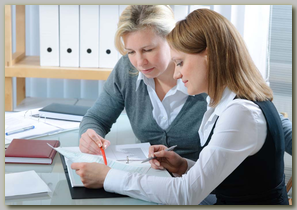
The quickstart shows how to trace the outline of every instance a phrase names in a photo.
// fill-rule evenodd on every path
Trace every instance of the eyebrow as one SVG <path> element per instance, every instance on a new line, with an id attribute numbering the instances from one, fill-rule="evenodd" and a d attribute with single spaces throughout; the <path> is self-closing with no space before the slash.
<path id="1" fill-rule="evenodd" d="M 152 47 L 154 45 L 148 45 L 141 47 L 141 49 L 149 47 Z M 126 50 L 133 50 L 131 49 L 125 47 Z"/>

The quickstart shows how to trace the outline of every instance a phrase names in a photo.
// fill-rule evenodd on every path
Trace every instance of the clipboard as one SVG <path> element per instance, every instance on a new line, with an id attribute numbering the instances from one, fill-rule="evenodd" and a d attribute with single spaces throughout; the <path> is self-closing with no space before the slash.
<path id="1" fill-rule="evenodd" d="M 70 192 L 72 199 L 81 199 L 100 198 L 107 198 L 124 197 L 128 197 L 128 196 L 115 193 L 110 193 L 105 191 L 103 188 L 99 189 L 93 189 L 82 187 L 72 187 L 71 184 L 64 156 L 61 154 L 59 154 L 60 156 L 63 167 L 67 181 Z"/>

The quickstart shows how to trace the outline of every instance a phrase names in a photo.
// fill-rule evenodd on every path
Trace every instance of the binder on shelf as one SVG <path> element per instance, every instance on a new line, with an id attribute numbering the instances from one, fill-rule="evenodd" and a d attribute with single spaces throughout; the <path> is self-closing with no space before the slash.
<path id="1" fill-rule="evenodd" d="M 39 8 L 39 17 L 40 39 L 40 66 L 58 66 L 60 65 L 59 61 L 60 57 L 59 52 L 59 6 L 57 5 L 40 5 Z"/>
<path id="2" fill-rule="evenodd" d="M 99 51 L 99 5 L 80 5 L 80 67 L 99 67 L 99 55 L 98 57 Z"/>
<path id="3" fill-rule="evenodd" d="M 60 5 L 60 66 L 63 67 L 79 67 L 79 5 Z"/>
<path id="4" fill-rule="evenodd" d="M 114 43 L 114 39 L 117 28 L 117 26 L 119 15 L 119 6 L 117 5 L 100 5 L 100 9 L 99 28 L 100 26 L 99 33 L 99 66 L 104 68 L 113 68 L 117 62 L 118 60 L 118 52 L 115 47 Z"/>

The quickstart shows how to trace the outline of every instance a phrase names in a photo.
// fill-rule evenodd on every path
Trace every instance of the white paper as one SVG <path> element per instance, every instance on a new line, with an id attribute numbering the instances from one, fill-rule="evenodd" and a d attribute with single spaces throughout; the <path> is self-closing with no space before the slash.
<path id="1" fill-rule="evenodd" d="M 83 186 L 82 181 L 81 183 L 80 178 L 75 172 L 75 170 L 72 170 L 70 166 L 72 162 L 95 162 L 99 163 L 104 164 L 103 157 L 99 155 L 93 155 L 80 152 L 79 148 L 77 147 L 59 147 L 55 148 L 48 144 L 51 147 L 60 153 L 65 157 L 65 161 L 68 169 L 69 175 L 71 181 L 72 187 L 79 186 Z M 150 164 L 128 164 L 113 160 L 109 158 L 107 158 L 107 165 L 111 168 L 125 171 L 137 173 L 146 174 L 150 168 Z"/>
<path id="2" fill-rule="evenodd" d="M 32 115 L 37 114 L 41 108 L 37 108 L 35 109 L 12 113 L 5 113 L 5 132 L 24 126 L 24 127 L 34 125 L 36 128 L 29 130 L 11 135 L 7 136 L 5 134 L 5 143 L 6 145 L 10 144 L 13 139 L 18 138 L 34 138 L 46 135 L 52 135 L 52 134 L 80 128 L 79 127 L 80 122 L 75 122 L 59 120 L 54 120 L 42 118 L 33 117 Z"/>
<path id="3" fill-rule="evenodd" d="M 37 120 L 39 119 L 30 116 L 35 113 L 38 109 L 33 109 L 33 110 L 17 112 L 12 114 L 6 115 L 5 116 L 5 125 L 7 128 L 6 132 L 8 131 L 7 130 L 12 128 L 15 121 L 19 121 L 21 123 L 19 124 L 34 125 L 35 127 L 36 128 L 22 132 L 6 136 L 5 134 L 5 144 L 10 144 L 13 139 L 20 138 L 31 138 L 47 134 L 52 134 L 53 132 L 57 132 L 62 130 L 64 130 L 60 128 L 46 123 L 44 119 Z"/>
<path id="4" fill-rule="evenodd" d="M 42 194 L 46 195 L 47 193 L 51 192 L 50 188 L 48 187 L 44 181 L 40 178 L 36 172 L 32 170 L 33 171 L 28 171 L 16 173 L 5 174 L 5 199 L 20 198 L 22 197 L 31 195 L 32 196 L 38 196 Z"/>
<path id="5" fill-rule="evenodd" d="M 141 143 L 137 144 L 133 144 L 117 145 L 110 145 L 110 146 L 106 148 L 105 152 L 106 156 L 112 159 L 120 161 L 127 161 L 127 156 L 130 162 L 131 161 L 141 161 L 145 160 L 148 156 L 148 150 L 150 146 L 150 143 Z"/>

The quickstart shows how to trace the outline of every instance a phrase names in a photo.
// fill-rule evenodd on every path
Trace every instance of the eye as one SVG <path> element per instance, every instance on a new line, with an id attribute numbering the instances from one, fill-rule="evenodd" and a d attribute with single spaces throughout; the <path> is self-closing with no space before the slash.
<path id="1" fill-rule="evenodd" d="M 182 66 L 183 65 L 183 61 L 180 61 L 180 62 L 175 65 L 177 66 Z"/>
<path id="2" fill-rule="evenodd" d="M 128 54 L 133 54 L 134 52 L 135 51 L 132 51 L 128 52 Z"/>
<path id="3" fill-rule="evenodd" d="M 146 49 L 142 50 L 145 52 L 151 52 L 152 50 L 153 49 L 144 50 Z"/>

